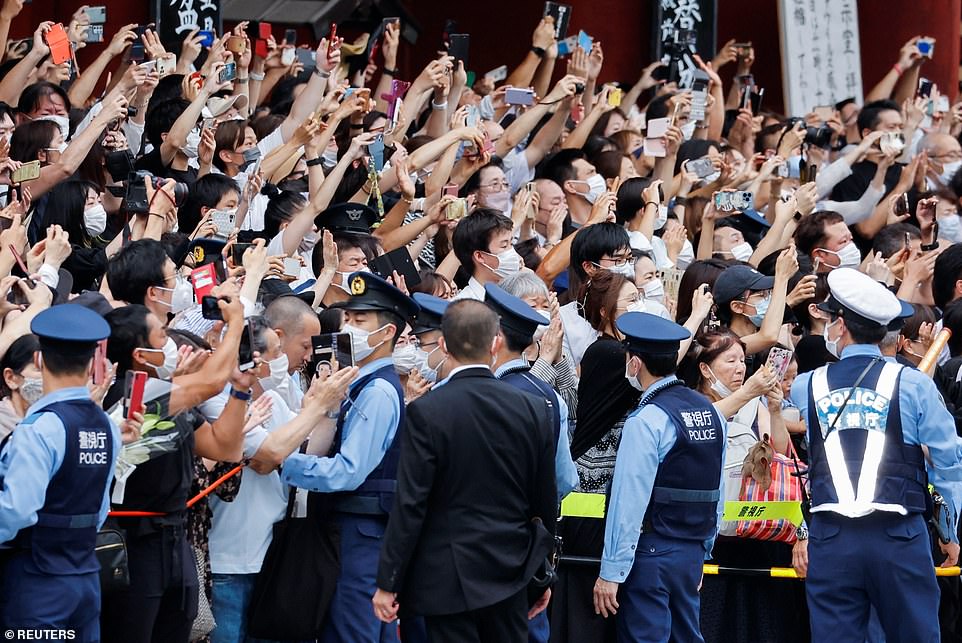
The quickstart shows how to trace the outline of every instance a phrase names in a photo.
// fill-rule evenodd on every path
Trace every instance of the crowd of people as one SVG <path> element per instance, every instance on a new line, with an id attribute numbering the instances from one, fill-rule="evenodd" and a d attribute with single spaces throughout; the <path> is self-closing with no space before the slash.
<path id="1" fill-rule="evenodd" d="M 163 42 L 150 26 L 124 25 L 83 70 L 71 52 L 86 45 L 99 18 L 84 6 L 62 23 L 42 22 L 27 41 L 7 42 L 25 0 L 2 0 L 0 15 L 0 412 L 0 625 L 15 633 L 69 629 L 73 640 L 123 642 L 376 641 L 928 641 L 961 637 L 959 578 L 936 578 L 932 567 L 958 565 L 957 509 L 962 503 L 962 109 L 922 77 L 929 40 L 919 35 L 894 52 L 891 70 L 866 94 L 790 116 L 757 109 L 751 102 L 755 50 L 733 41 L 695 58 L 705 85 L 680 87 L 671 60 L 652 62 L 631 82 L 601 82 L 606 54 L 601 42 L 564 47 L 550 15 L 534 26 L 530 50 L 503 73 L 469 74 L 455 42 L 405 82 L 398 69 L 401 23 L 390 19 L 350 43 L 335 35 L 298 48 L 246 22 L 218 35 L 193 30 L 180 42 Z M 804 583 L 767 574 L 790 567 Z M 704 561 L 733 573 L 702 576 Z"/>

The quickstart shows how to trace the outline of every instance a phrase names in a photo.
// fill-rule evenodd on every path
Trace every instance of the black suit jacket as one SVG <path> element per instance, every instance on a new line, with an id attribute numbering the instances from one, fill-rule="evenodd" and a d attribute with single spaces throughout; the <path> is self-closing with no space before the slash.
<path id="1" fill-rule="evenodd" d="M 513 595 L 525 587 L 550 550 L 551 540 L 543 529 L 540 539 L 532 528 L 531 519 L 538 516 L 553 534 L 557 510 L 552 414 L 545 401 L 494 378 L 488 369 L 479 367 L 462 370 L 443 385 L 408 405 L 398 473 L 398 490 L 383 541 L 376 586 L 400 594 L 399 601 L 404 612 L 426 615 L 451 614 L 487 607 Z"/>

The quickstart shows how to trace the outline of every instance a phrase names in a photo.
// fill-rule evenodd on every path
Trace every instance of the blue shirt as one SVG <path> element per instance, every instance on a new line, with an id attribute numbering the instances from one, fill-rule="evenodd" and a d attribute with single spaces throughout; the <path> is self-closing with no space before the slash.
<path id="1" fill-rule="evenodd" d="M 559 499 L 563 498 L 577 486 L 579 479 L 576 467 L 571 456 L 569 437 L 569 420 L 568 408 L 565 402 L 554 392 L 555 402 L 560 411 L 560 423 L 561 427 L 556 448 L 556 457 L 555 461 L 556 473 L 556 481 Z M 528 366 L 527 362 L 522 357 L 502 364 L 495 372 L 495 376 L 499 378 L 509 369 Z"/>
<path id="2" fill-rule="evenodd" d="M 347 408 L 343 424 L 340 452 L 328 457 L 295 453 L 287 457 L 283 464 L 281 480 L 286 484 L 319 492 L 331 492 L 350 491 L 357 489 L 380 463 L 394 440 L 401 414 L 401 400 L 392 384 L 381 378 L 376 378 L 368 383 Z M 370 362 L 359 369 L 358 376 L 349 388 L 349 393 L 353 391 L 360 379 L 386 366 L 393 364 L 392 357 L 387 357 Z"/>
<path id="3" fill-rule="evenodd" d="M 617 455 L 608 507 L 600 577 L 605 580 L 618 583 L 624 582 L 634 563 L 636 548 L 659 466 L 675 443 L 677 427 L 665 412 L 653 404 L 647 404 L 635 411 L 625 422 Z M 722 490 L 717 503 L 717 525 L 721 522 L 724 503 L 724 468 L 722 467 L 718 488 Z M 708 559 L 716 537 L 712 536 L 703 543 Z M 652 389 L 677 378 L 671 376 L 661 379 L 650 385 Z M 719 415 L 723 433 L 727 436 L 727 423 Z"/>
<path id="4" fill-rule="evenodd" d="M 66 431 L 60 418 L 53 413 L 44 413 L 28 424 L 19 424 L 0 455 L 0 476 L 3 480 L 3 488 L 0 492 L 0 544 L 9 541 L 22 529 L 37 524 L 37 512 L 44 506 L 48 484 L 62 465 L 66 450 Z M 26 411 L 26 419 L 43 407 L 56 402 L 91 398 L 87 387 L 71 387 L 58 390 L 43 396 Z M 111 420 L 110 424 L 113 446 L 110 471 L 104 491 L 99 516 L 98 527 L 104 523 L 109 509 L 109 495 L 114 466 L 121 448 L 120 431 Z"/>
<path id="5" fill-rule="evenodd" d="M 952 506 L 952 527 L 953 541 L 957 540 L 955 524 L 955 516 L 962 503 L 962 441 L 956 434 L 954 421 L 932 379 L 914 368 L 902 368 L 899 388 L 899 405 L 903 439 L 906 444 L 927 446 L 926 466 L 930 482 Z M 792 386 L 791 395 L 810 433 L 813 427 L 808 423 L 809 399 L 809 384 L 812 372 L 798 375 Z M 882 357 L 877 345 L 849 345 L 842 350 L 841 359 L 861 356 Z"/>

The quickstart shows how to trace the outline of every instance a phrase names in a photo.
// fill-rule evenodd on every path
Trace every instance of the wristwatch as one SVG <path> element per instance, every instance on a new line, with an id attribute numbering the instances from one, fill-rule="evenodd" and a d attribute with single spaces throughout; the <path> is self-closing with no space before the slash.
<path id="1" fill-rule="evenodd" d="M 796 534 L 797 540 L 802 541 L 808 540 L 809 536 L 809 532 L 808 527 L 804 524 L 800 524 L 796 529 Z"/>

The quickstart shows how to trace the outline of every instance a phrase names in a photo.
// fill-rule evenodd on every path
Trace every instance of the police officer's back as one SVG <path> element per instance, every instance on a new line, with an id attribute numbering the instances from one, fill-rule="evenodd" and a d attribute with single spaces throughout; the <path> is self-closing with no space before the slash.
<path id="1" fill-rule="evenodd" d="M 951 531 L 955 540 L 955 507 L 959 507 L 962 470 L 954 424 L 931 379 L 920 372 L 883 359 L 878 346 L 902 306 L 886 287 L 856 270 L 840 268 L 828 275 L 830 297 L 818 307 L 831 316 L 824 332 L 828 350 L 842 359 L 797 378 L 791 393 L 807 422 L 811 461 L 810 480 L 812 510 L 809 527 L 807 591 L 813 640 L 864 641 L 870 608 L 874 607 L 888 641 L 938 641 L 938 593 L 924 515 L 928 503 L 926 483 L 931 482 L 950 503 Z M 958 543 L 943 546 L 951 565 L 958 561 Z M 931 466 L 926 467 L 922 446 L 927 448 Z"/>
<path id="2" fill-rule="evenodd" d="M 4 560 L 0 576 L 0 623 L 5 628 L 55 628 L 75 630 L 76 641 L 99 641 L 99 614 L 100 606 L 99 565 L 95 555 L 96 532 L 107 515 L 109 486 L 120 441 L 119 431 L 90 398 L 86 383 L 97 341 L 109 336 L 109 325 L 96 313 L 79 305 L 65 304 L 41 312 L 30 325 L 40 342 L 39 365 L 43 375 L 44 395 L 29 408 L 0 455 L 0 560 Z"/>

